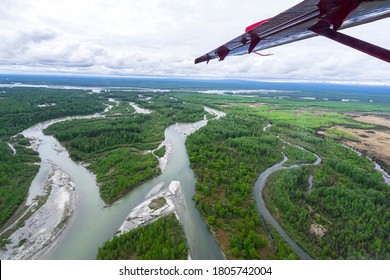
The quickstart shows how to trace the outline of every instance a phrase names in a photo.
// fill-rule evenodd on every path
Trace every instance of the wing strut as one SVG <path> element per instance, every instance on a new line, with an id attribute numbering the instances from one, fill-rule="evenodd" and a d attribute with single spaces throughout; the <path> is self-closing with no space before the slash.
<path id="1" fill-rule="evenodd" d="M 384 48 L 380 47 L 359 39 L 338 32 L 331 29 L 331 25 L 327 22 L 321 20 L 316 24 L 309 29 L 317 34 L 328 38 L 345 45 L 353 48 L 360 51 L 390 63 L 390 51 Z"/>

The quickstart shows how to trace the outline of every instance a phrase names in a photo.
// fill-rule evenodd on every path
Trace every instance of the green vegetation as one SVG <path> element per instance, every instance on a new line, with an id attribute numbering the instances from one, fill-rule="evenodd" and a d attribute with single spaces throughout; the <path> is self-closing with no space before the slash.
<path id="1" fill-rule="evenodd" d="M 188 259 L 188 250 L 183 229 L 173 213 L 169 215 L 161 218 L 151 224 L 137 228 L 129 232 L 113 238 L 112 240 L 105 242 L 103 246 L 98 250 L 97 259 L 102 260 L 124 260 L 128 259 L 149 260 L 184 260 Z"/>
<path id="2" fill-rule="evenodd" d="M 106 104 L 110 104 L 110 106 L 113 106 L 110 111 L 103 113 L 107 116 L 114 116 L 116 115 L 133 113 L 135 112 L 134 107 L 130 106 L 129 102 L 119 102 L 118 104 L 115 102 L 109 102 Z"/>
<path id="3" fill-rule="evenodd" d="M 204 94 L 190 93 L 175 93 L 174 96 L 179 99 L 190 103 L 197 104 L 206 105 L 212 108 L 219 108 L 218 105 L 232 104 L 243 103 L 254 103 L 259 101 L 259 97 L 249 97 L 237 96 L 215 95 Z"/>
<path id="4" fill-rule="evenodd" d="M 296 164 L 303 164 L 314 163 L 317 159 L 314 154 L 307 151 L 303 149 L 293 146 L 287 145 L 283 150 L 283 151 L 288 158 L 288 161 L 283 165 L 288 166 Z"/>
<path id="5" fill-rule="evenodd" d="M 65 144 L 67 148 L 69 147 L 72 157 L 78 160 L 87 161 L 89 154 L 97 154 L 120 148 L 130 148 L 134 151 L 141 151 L 153 149 L 164 139 L 164 129 L 168 124 L 167 119 L 159 118 L 155 115 L 132 114 L 134 115 L 123 115 L 107 118 L 74 120 L 65 122 L 57 123 L 50 126 L 45 130 L 45 134 L 53 134 L 60 142 Z"/>
<path id="6" fill-rule="evenodd" d="M 149 208 L 155 210 L 162 208 L 166 203 L 166 199 L 164 197 L 160 197 L 158 198 L 157 198 L 151 201 L 150 205 L 149 203 Z"/>
<path id="7" fill-rule="evenodd" d="M 71 91 L 67 90 L 40 88 L 8 88 L 0 92 L 0 139 L 5 139 L 16 134 L 33 125 L 40 122 L 61 117 L 77 115 L 87 115 L 103 111 L 105 107 L 102 103 L 98 95 L 89 95 L 86 91 L 76 90 Z"/>
<path id="8" fill-rule="evenodd" d="M 128 110 L 128 101 L 134 101 L 134 96 L 138 99 L 138 94 L 114 92 L 109 97 L 121 98 L 118 108 L 114 107 L 115 114 L 107 114 L 107 118 L 76 120 L 54 124 L 45 130 L 45 134 L 53 134 L 67 149 L 73 158 L 90 164 L 89 169 L 96 174 L 101 196 L 106 203 L 112 203 L 132 189 L 144 182 L 160 174 L 158 166 L 158 160 L 150 153 L 145 153 L 145 150 L 154 150 L 164 139 L 164 132 L 167 126 L 176 122 L 191 122 L 203 119 L 205 112 L 202 105 L 186 103 L 174 98 L 161 94 L 148 95 L 153 96 L 152 101 L 142 98 L 136 101 L 140 107 L 152 110 L 152 114 L 134 114 L 132 110 Z M 164 147 L 155 152 L 159 155 L 166 152 Z"/>
<path id="9" fill-rule="evenodd" d="M 325 132 L 328 137 L 332 139 L 337 141 L 344 140 L 348 140 L 356 142 L 360 142 L 359 138 L 347 132 L 340 130 L 332 128 L 328 128 Z"/>
<path id="10" fill-rule="evenodd" d="M 152 101 L 140 100 L 136 101 L 141 107 L 157 112 L 163 117 L 169 120 L 169 124 L 180 123 L 194 122 L 197 121 L 202 120 L 206 112 L 205 112 L 202 104 L 188 103 L 184 102 L 181 99 L 167 95 L 159 94 L 154 94 Z"/>
<path id="11" fill-rule="evenodd" d="M 166 152 L 166 147 L 164 146 L 154 152 L 155 155 L 160 158 L 164 156 Z"/>
<path id="12" fill-rule="evenodd" d="M 32 181 L 40 166 L 34 163 L 39 163 L 40 160 L 37 153 L 23 145 L 29 142 L 22 136 L 20 135 L 11 139 L 12 144 L 16 150 L 15 156 L 6 143 L 0 142 L 0 228 L 8 221 L 25 199 L 28 193 L 29 188 Z"/>
<path id="13" fill-rule="evenodd" d="M 266 225 L 274 245 L 274 248 L 275 252 L 273 256 L 270 257 L 274 259 L 277 260 L 299 260 L 299 257 L 283 238 L 282 238 L 278 232 L 269 225 Z"/>
<path id="14" fill-rule="evenodd" d="M 131 151 L 127 148 L 122 148 L 107 152 L 102 153 L 95 158 L 97 159 L 92 159 L 92 164 L 88 167 L 96 173 L 98 182 L 100 183 L 100 193 L 102 198 L 107 202 L 111 203 L 125 194 L 131 189 L 148 180 L 160 174 L 160 170 L 157 168 L 158 160 L 151 154 L 145 154 Z"/>
<path id="15" fill-rule="evenodd" d="M 360 123 L 351 119 L 351 118 L 336 112 L 318 111 L 315 112 L 307 111 L 303 108 L 285 109 L 280 105 L 275 105 L 271 106 L 261 106 L 256 108 L 260 116 L 272 121 L 272 123 L 280 128 L 289 128 L 293 127 L 300 130 L 314 132 L 323 127 L 330 127 L 337 124 L 345 125 L 351 127 L 357 127 L 367 129 L 375 127 L 372 125 Z M 235 110 L 240 110 L 240 107 L 236 107 Z"/>

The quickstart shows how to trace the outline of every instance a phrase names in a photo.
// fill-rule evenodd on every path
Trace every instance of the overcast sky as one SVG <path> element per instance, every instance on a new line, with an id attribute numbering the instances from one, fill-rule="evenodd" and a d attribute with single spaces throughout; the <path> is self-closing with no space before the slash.
<path id="1" fill-rule="evenodd" d="M 381 61 L 323 38 L 314 38 L 270 49 L 274 56 L 264 57 L 253 55 L 226 58 L 222 63 L 214 60 L 207 64 L 194 65 L 194 59 L 243 33 L 246 26 L 263 19 L 271 17 L 297 4 L 298 0 L 123 0 L 0 0 L 0 73 L 26 72 L 31 73 L 64 73 L 130 75 L 175 76 L 191 77 L 267 79 L 328 80 L 367 82 L 383 82 L 390 85 L 390 64 Z M 388 34 L 390 18 L 343 31 L 386 48 L 390 48 L 390 38 Z"/>

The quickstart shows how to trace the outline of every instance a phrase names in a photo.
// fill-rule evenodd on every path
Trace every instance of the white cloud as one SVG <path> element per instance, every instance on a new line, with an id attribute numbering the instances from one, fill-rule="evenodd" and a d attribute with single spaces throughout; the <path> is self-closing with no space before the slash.
<path id="1" fill-rule="evenodd" d="M 4 72 L 11 71 L 48 72 L 52 71 L 99 74 L 154 75 L 210 77 L 236 77 L 265 79 L 269 78 L 282 79 L 310 79 L 379 81 L 388 80 L 389 66 L 385 63 L 323 38 L 315 38 L 269 50 L 274 56 L 264 58 L 254 55 L 228 58 L 223 62 L 213 61 L 209 64 L 193 65 L 194 59 L 242 33 L 247 25 L 272 16 L 298 3 L 298 0 L 269 1 L 265 0 L 188 0 L 117 0 L 113 1 L 101 0 L 70 0 L 66 1 L 46 0 L 2 0 L 0 11 L 0 70 Z M 386 19 L 361 27 L 357 27 L 346 32 L 386 47 L 390 46 L 390 39 L 384 34 L 390 19 Z"/>

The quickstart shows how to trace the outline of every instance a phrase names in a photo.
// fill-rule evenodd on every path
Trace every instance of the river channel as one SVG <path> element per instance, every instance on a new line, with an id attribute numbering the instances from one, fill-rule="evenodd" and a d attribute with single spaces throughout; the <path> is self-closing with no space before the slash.
<path id="1" fill-rule="evenodd" d="M 254 191 L 254 196 L 256 204 L 257 211 L 259 215 L 263 217 L 267 222 L 273 226 L 273 227 L 292 248 L 297 254 L 300 258 L 305 260 L 313 258 L 301 248 L 284 230 L 279 224 L 266 207 L 263 197 L 263 191 L 267 181 L 270 176 L 277 171 L 289 168 L 298 167 L 297 165 L 287 167 L 283 165 L 289 160 L 285 155 L 284 159 L 280 162 L 262 172 L 258 178 L 255 184 Z"/>
<path id="2" fill-rule="evenodd" d="M 270 167 L 260 174 L 255 184 L 254 191 L 254 195 L 257 211 L 259 215 L 263 217 L 264 220 L 273 226 L 273 227 L 292 248 L 299 257 L 304 260 L 314 259 L 305 251 L 287 234 L 277 221 L 272 215 L 266 207 L 265 202 L 263 198 L 263 191 L 267 181 L 270 176 L 274 173 L 280 170 L 286 169 L 306 166 L 313 165 L 319 165 L 322 160 L 318 155 L 314 154 L 317 158 L 315 162 L 311 164 L 302 164 L 298 165 L 284 166 L 284 164 L 288 161 L 288 157 L 283 154 L 284 158 L 282 161 Z M 266 131 L 273 124 L 268 124 L 262 131 Z M 279 138 L 283 143 L 287 145 L 292 145 L 284 140 Z M 294 146 L 300 149 L 304 149 L 299 146 Z"/>

